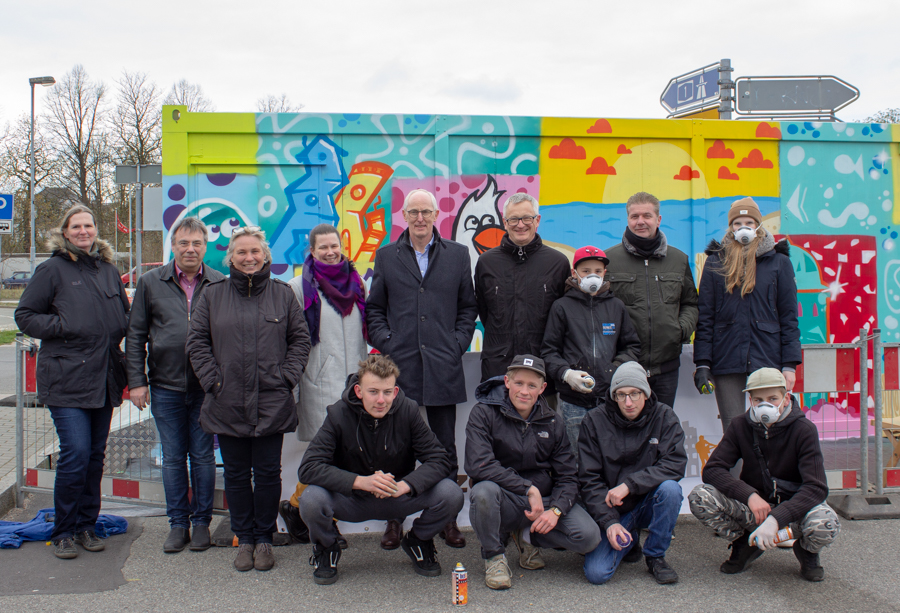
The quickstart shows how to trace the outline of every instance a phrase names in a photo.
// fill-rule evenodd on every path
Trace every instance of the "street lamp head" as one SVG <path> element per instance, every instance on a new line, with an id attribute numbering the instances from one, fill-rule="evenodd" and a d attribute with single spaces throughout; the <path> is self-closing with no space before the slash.
<path id="1" fill-rule="evenodd" d="M 29 78 L 29 82 L 32 86 L 37 85 L 42 85 L 46 87 L 53 86 L 56 82 L 53 76 L 45 76 L 43 77 L 39 77 Z"/>

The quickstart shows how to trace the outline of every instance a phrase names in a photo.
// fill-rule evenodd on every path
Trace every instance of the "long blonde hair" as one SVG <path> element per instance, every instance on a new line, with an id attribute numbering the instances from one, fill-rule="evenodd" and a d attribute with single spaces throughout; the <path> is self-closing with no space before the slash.
<path id="1" fill-rule="evenodd" d="M 725 279 L 725 289 L 730 295 L 736 287 L 740 286 L 742 298 L 754 290 L 756 281 L 756 255 L 758 246 L 761 239 L 758 227 L 756 236 L 748 245 L 744 245 L 734 239 L 733 229 L 727 232 L 725 243 L 720 251 L 721 271 Z"/>

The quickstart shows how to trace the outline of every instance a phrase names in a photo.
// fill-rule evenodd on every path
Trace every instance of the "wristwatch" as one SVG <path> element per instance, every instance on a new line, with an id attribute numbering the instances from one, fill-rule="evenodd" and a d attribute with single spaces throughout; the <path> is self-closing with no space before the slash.
<path id="1" fill-rule="evenodd" d="M 558 508 L 554 506 L 550 508 L 550 511 L 554 513 L 557 517 L 561 517 L 562 513 L 562 511 Z"/>

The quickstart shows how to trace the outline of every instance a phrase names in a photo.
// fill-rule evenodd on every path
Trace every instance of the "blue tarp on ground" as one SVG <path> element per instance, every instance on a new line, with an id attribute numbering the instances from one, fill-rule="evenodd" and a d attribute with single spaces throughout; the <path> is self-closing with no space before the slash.
<path id="1" fill-rule="evenodd" d="M 18 522 L 0 521 L 0 548 L 19 548 L 24 541 L 49 541 L 54 525 L 54 509 L 48 508 L 39 510 L 34 519 L 27 522 Z M 98 537 L 103 538 L 126 532 L 128 525 L 127 520 L 120 516 L 101 514 L 98 518 L 95 528 L 95 532 Z"/>

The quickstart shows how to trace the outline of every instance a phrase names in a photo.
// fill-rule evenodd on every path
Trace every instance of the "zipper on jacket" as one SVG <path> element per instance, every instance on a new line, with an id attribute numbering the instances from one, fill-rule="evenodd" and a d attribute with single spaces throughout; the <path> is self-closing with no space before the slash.
<path id="1" fill-rule="evenodd" d="M 248 297 L 251 297 L 252 287 L 252 275 L 248 277 Z"/>
<path id="2" fill-rule="evenodd" d="M 645 273 L 647 292 L 648 323 L 648 358 L 652 353 L 652 327 L 653 329 L 652 321 L 651 290 L 649 280 L 649 260 L 645 258 Z M 658 282 L 658 276 L 657 278 L 657 284 Z"/>

